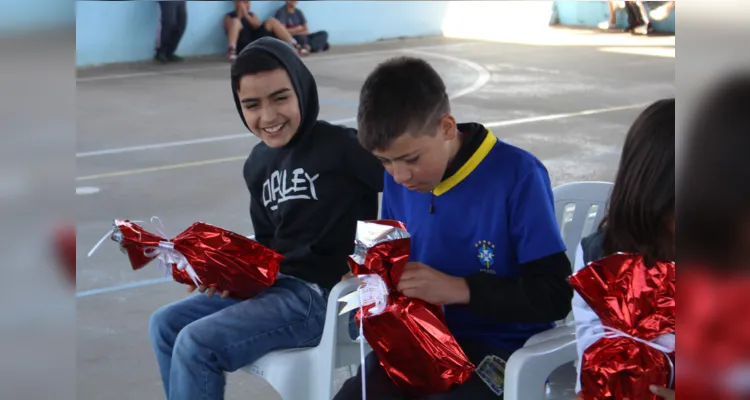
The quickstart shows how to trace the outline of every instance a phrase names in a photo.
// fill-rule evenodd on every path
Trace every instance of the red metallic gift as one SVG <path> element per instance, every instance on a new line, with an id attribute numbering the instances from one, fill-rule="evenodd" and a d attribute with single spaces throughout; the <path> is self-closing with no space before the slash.
<path id="1" fill-rule="evenodd" d="M 721 274 L 702 266 L 692 266 L 688 269 L 681 269 L 681 292 L 686 294 L 680 298 L 681 305 L 679 324 L 681 328 L 680 349 L 680 367 L 677 374 L 681 400 L 738 400 L 750 398 L 750 312 L 747 307 L 750 302 L 750 274 Z"/>
<path id="2" fill-rule="evenodd" d="M 388 290 L 387 303 L 384 309 L 375 315 L 371 314 L 372 305 L 365 307 L 357 313 L 356 320 L 362 322 L 363 333 L 388 375 L 396 385 L 409 395 L 416 396 L 445 392 L 454 385 L 464 383 L 476 369 L 447 328 L 441 307 L 421 300 L 407 297 L 396 291 L 397 284 L 409 259 L 410 238 L 403 223 L 394 221 L 359 222 L 357 232 L 356 251 L 348 260 L 353 273 L 357 275 L 375 274 L 382 278 Z"/>
<path id="3" fill-rule="evenodd" d="M 127 220 L 115 220 L 111 239 L 119 243 L 122 249 L 127 255 L 134 270 L 140 269 L 156 258 L 169 269 L 174 280 L 182 284 L 215 287 L 217 291 L 228 291 L 233 298 L 242 299 L 250 298 L 266 288 L 273 285 L 279 272 L 281 255 L 246 237 L 212 225 L 200 222 L 195 223 L 171 240 L 152 233 L 135 223 Z"/>
<path id="4" fill-rule="evenodd" d="M 621 399 L 660 400 L 648 390 L 650 385 L 673 387 L 674 377 L 675 291 L 675 264 L 671 262 L 658 262 L 648 267 L 641 255 L 618 253 L 589 264 L 569 279 L 570 283 L 602 321 L 603 336 L 585 350 L 581 361 L 581 397 L 585 400 Z"/>

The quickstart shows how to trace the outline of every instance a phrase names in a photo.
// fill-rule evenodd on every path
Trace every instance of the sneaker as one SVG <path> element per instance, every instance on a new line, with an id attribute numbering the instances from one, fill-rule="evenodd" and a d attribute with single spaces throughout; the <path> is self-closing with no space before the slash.
<path id="1" fill-rule="evenodd" d="M 598 28 L 602 30 L 611 30 L 616 29 L 616 24 L 608 21 L 604 21 L 598 24 Z"/>
<path id="2" fill-rule="evenodd" d="M 310 51 L 306 48 L 303 46 L 299 44 L 294 44 L 293 46 L 297 51 L 300 56 L 306 56 L 310 54 Z"/>
<path id="3" fill-rule="evenodd" d="M 228 58 L 230 62 L 236 60 L 237 56 L 237 53 L 236 48 L 232 47 L 229 47 L 227 52 Z"/>
<path id="4" fill-rule="evenodd" d="M 660 21 L 665 19 L 669 17 L 670 13 L 667 6 L 663 5 L 655 9 L 650 12 L 650 17 L 654 20 Z"/>
<path id="5" fill-rule="evenodd" d="M 633 29 L 633 33 L 639 35 L 647 35 L 649 32 L 649 28 L 648 24 L 642 24 L 644 25 L 637 26 Z"/>
<path id="6" fill-rule="evenodd" d="M 155 61 L 161 63 L 161 64 L 165 64 L 169 63 L 169 62 L 168 58 L 164 55 L 160 53 L 157 53 L 154 58 Z"/>

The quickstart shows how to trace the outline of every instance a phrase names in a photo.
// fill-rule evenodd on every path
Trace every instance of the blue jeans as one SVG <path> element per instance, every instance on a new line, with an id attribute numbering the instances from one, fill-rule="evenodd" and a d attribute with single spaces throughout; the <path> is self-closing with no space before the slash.
<path id="1" fill-rule="evenodd" d="M 275 284 L 252 299 L 241 301 L 197 294 L 158 309 L 151 317 L 149 329 L 150 340 L 154 349 L 168 400 L 191 400 L 224 399 L 225 372 L 233 372 L 253 362 L 274 350 L 318 346 L 324 327 L 328 293 L 315 285 L 290 277 L 278 278 Z"/>

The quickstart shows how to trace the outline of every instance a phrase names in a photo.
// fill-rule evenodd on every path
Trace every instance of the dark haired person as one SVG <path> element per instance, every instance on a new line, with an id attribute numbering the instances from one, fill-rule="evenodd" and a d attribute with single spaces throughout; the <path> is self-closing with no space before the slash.
<path id="1" fill-rule="evenodd" d="M 550 329 L 554 321 L 562 319 L 569 313 L 572 290 L 566 281 L 571 271 L 555 216 L 552 192 L 547 170 L 533 154 L 501 141 L 479 123 L 457 123 L 452 114 L 444 82 L 430 64 L 419 58 L 401 57 L 381 63 L 367 78 L 361 90 L 358 122 L 360 143 L 384 164 L 386 171 L 382 204 L 382 218 L 403 221 L 411 235 L 410 259 L 397 287 L 404 295 L 444 306 L 447 325 L 471 361 L 478 365 L 487 357 L 494 356 L 505 360 L 534 334 Z M 365 363 L 368 400 L 402 398 L 403 394 L 386 375 L 375 354 L 371 352 Z M 468 381 L 430 399 L 496 399 L 501 398 L 475 373 Z M 334 400 L 362 399 L 361 368 L 358 376 L 346 382 Z"/>
<path id="2" fill-rule="evenodd" d="M 305 55 L 309 54 L 309 50 L 295 40 L 292 35 L 280 21 L 275 18 L 269 18 L 262 23 L 257 15 L 250 10 L 250 1 L 244 0 L 235 0 L 234 3 L 235 10 L 226 14 L 224 18 L 224 27 L 227 35 L 228 47 L 227 54 L 230 62 L 235 60 L 239 51 L 252 42 L 263 37 L 275 37 L 287 43 L 295 48 L 300 55 Z"/>
<path id="3" fill-rule="evenodd" d="M 746 373 L 750 360 L 750 343 L 747 339 L 748 304 L 750 300 L 750 145 L 750 113 L 746 110 L 750 98 L 750 73 L 740 72 L 724 78 L 706 93 L 701 94 L 701 103 L 691 113 L 686 125 L 685 149 L 680 158 L 677 210 L 677 237 L 678 259 L 681 264 L 680 279 L 680 293 L 687 293 L 680 300 L 679 323 L 684 334 L 680 342 L 680 355 L 681 365 L 677 377 L 682 397 L 696 399 L 750 399 L 750 389 Z"/>
<path id="4" fill-rule="evenodd" d="M 205 295 L 198 294 L 162 307 L 152 315 L 149 330 L 167 396 L 170 400 L 223 399 L 226 372 L 232 372 L 275 350 L 317 346 L 324 327 L 328 292 L 348 269 L 347 256 L 352 253 L 357 221 L 377 218 L 378 193 L 383 186 L 383 166 L 358 144 L 355 130 L 318 120 L 319 106 L 315 79 L 291 46 L 275 38 L 262 38 L 252 43 L 241 52 L 231 67 L 231 90 L 237 110 L 246 128 L 262 140 L 252 151 L 244 166 L 243 174 L 250 194 L 250 213 L 257 241 L 285 256 L 281 264 L 281 273 L 274 284 L 253 298 L 245 301 L 233 300 L 230 293 L 213 296 L 216 288 L 199 288 Z"/>
<path id="5" fill-rule="evenodd" d="M 589 263 L 618 252 L 637 253 L 643 255 L 646 262 L 675 261 L 675 99 L 664 99 L 651 104 L 633 123 L 626 137 L 616 178 L 609 202 L 607 214 L 597 232 L 583 239 L 577 251 L 574 268 L 576 272 Z M 575 293 L 572 303 L 576 324 L 598 323 L 599 319 L 579 294 Z M 596 334 L 601 333 L 599 329 L 578 325 L 576 332 L 579 359 L 587 348 L 597 340 Z M 654 387 L 653 392 L 669 400 L 674 398 L 674 391 L 664 388 Z M 578 383 L 576 391 L 580 391 L 580 362 Z"/>
<path id="6" fill-rule="evenodd" d="M 297 7 L 298 1 L 286 1 L 285 4 L 278 9 L 275 14 L 275 18 L 281 22 L 295 39 L 300 44 L 306 49 L 312 52 L 324 51 L 329 49 L 328 37 L 328 33 L 325 31 L 310 32 L 307 25 L 307 20 L 302 10 Z"/>

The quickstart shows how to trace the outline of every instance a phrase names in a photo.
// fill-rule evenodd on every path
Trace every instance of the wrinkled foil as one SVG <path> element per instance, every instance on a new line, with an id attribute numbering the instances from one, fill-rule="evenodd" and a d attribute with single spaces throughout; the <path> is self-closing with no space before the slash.
<path id="1" fill-rule="evenodd" d="M 364 306 L 364 319 L 360 310 L 355 319 L 362 324 L 364 335 L 388 375 L 397 387 L 410 396 L 423 396 L 447 391 L 455 385 L 461 384 L 471 377 L 475 369 L 446 326 L 443 312 L 440 306 L 404 296 L 396 290 L 399 279 L 409 258 L 410 237 L 404 225 L 396 221 L 359 222 L 356 239 L 356 250 L 348 261 L 355 275 L 375 274 L 381 277 L 388 288 L 388 303 L 382 312 L 371 315 L 369 310 L 376 305 Z"/>
<path id="2" fill-rule="evenodd" d="M 238 299 L 251 298 L 264 289 L 273 285 L 279 272 L 282 255 L 242 235 L 208 224 L 200 222 L 195 223 L 171 240 L 152 233 L 135 223 L 125 220 L 115 220 L 111 239 L 120 244 L 121 249 L 127 254 L 132 268 L 136 270 L 141 269 L 157 257 L 147 255 L 150 249 L 161 247 L 165 249 L 172 249 L 184 257 L 206 287 L 216 287 L 217 292 L 229 291 L 230 297 Z M 195 285 L 187 271 L 173 264 L 171 268 L 171 275 L 176 282 L 188 285 Z"/>
<path id="3" fill-rule="evenodd" d="M 675 264 L 671 262 L 660 262 L 648 267 L 641 255 L 618 253 L 589 264 L 570 278 L 569 282 L 597 315 L 605 327 L 613 328 L 630 337 L 617 336 L 600 338 L 585 350 L 581 362 L 581 397 L 585 400 L 619 399 L 660 400 L 648 390 L 650 385 L 673 387 L 674 353 L 666 353 L 632 338 L 633 337 L 649 342 L 655 342 L 667 335 L 675 333 L 675 291 L 676 287 Z"/>

